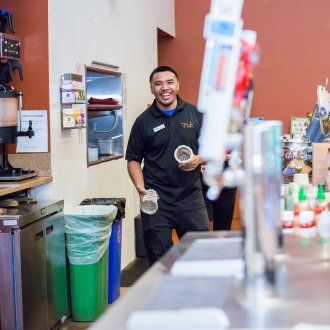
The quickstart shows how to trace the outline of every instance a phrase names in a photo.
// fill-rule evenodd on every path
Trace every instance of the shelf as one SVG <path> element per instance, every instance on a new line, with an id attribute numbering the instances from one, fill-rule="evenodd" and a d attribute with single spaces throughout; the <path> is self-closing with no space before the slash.
<path id="1" fill-rule="evenodd" d="M 95 110 L 93 111 L 89 111 L 88 114 L 88 118 L 92 118 L 106 116 L 110 116 L 112 113 L 112 111 L 107 111 L 103 110 L 99 111 L 100 110 Z"/>
<path id="2" fill-rule="evenodd" d="M 99 159 L 94 161 L 88 162 L 88 166 L 90 166 L 105 162 L 111 160 L 122 158 L 123 158 L 123 154 L 118 154 L 120 155 L 106 156 L 100 156 L 103 157 Z"/>
<path id="3" fill-rule="evenodd" d="M 87 106 L 87 110 L 91 110 L 93 111 L 98 110 L 102 111 L 111 110 L 115 110 L 122 109 L 122 106 L 120 105 L 111 105 L 95 104 L 88 104 Z"/>
<path id="4" fill-rule="evenodd" d="M 114 70 L 103 68 L 91 66 L 87 66 L 87 71 L 95 72 L 99 73 L 103 73 L 109 75 L 117 76 L 118 77 L 122 75 L 122 73 Z"/>

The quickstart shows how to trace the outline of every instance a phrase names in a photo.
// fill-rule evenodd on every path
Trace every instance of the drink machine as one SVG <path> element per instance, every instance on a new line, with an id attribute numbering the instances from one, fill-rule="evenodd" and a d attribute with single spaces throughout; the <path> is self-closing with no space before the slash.
<path id="1" fill-rule="evenodd" d="M 21 121 L 22 101 L 23 93 L 15 90 L 10 84 L 13 79 L 13 71 L 18 70 L 20 80 L 23 80 L 23 73 L 20 61 L 20 38 L 14 35 L 13 15 L 5 9 L 1 9 L 0 12 L 0 151 L 1 155 L 0 162 L 0 181 L 17 181 L 37 175 L 33 170 L 24 170 L 21 168 L 15 168 L 9 163 L 8 158 L 7 143 L 15 143 L 18 136 L 28 136 L 30 139 L 34 134 L 31 120 L 26 131 L 21 131 Z M 7 29 L 9 33 L 6 33 Z"/>

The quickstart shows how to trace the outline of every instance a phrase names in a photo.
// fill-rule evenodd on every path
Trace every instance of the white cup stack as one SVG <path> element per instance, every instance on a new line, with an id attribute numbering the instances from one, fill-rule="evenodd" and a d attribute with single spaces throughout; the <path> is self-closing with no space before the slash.
<path id="1" fill-rule="evenodd" d="M 174 153 L 174 156 L 176 160 L 179 164 L 185 164 L 189 162 L 192 158 L 193 156 L 193 152 L 191 148 L 185 145 L 179 145 L 181 146 L 177 147 Z"/>
<path id="2" fill-rule="evenodd" d="M 158 196 L 156 191 L 151 189 L 149 189 L 147 193 L 143 197 L 140 204 L 140 208 L 143 213 L 150 215 L 152 215 L 156 213 L 158 209 Z"/>

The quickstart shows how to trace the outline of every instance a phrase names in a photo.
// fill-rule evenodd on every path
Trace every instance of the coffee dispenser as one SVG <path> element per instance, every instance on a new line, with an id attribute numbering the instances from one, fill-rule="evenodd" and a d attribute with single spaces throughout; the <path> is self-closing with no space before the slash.
<path id="1" fill-rule="evenodd" d="M 0 181 L 16 181 L 31 177 L 36 176 L 36 172 L 29 170 L 26 171 L 21 168 L 15 168 L 9 163 L 8 158 L 7 144 L 16 142 L 17 136 L 28 136 L 30 139 L 34 134 L 31 120 L 29 123 L 29 128 L 25 131 L 21 131 L 21 120 L 22 100 L 23 94 L 15 90 L 10 84 L 13 79 L 13 71 L 18 70 L 20 79 L 23 80 L 23 76 L 22 67 L 20 63 L 20 38 L 12 34 L 5 33 L 7 29 L 14 34 L 13 15 L 2 8 L 0 11 L 0 151 L 1 155 L 0 162 Z"/>

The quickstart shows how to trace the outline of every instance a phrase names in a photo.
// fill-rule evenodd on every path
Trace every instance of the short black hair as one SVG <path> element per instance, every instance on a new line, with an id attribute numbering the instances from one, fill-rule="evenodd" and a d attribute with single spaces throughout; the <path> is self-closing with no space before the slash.
<path id="1" fill-rule="evenodd" d="M 162 72 L 169 71 L 173 73 L 176 77 L 178 80 L 178 75 L 176 71 L 172 68 L 168 66 L 158 66 L 158 67 L 154 69 L 150 75 L 149 79 L 150 85 L 154 74 L 159 73 L 157 72 Z"/>

